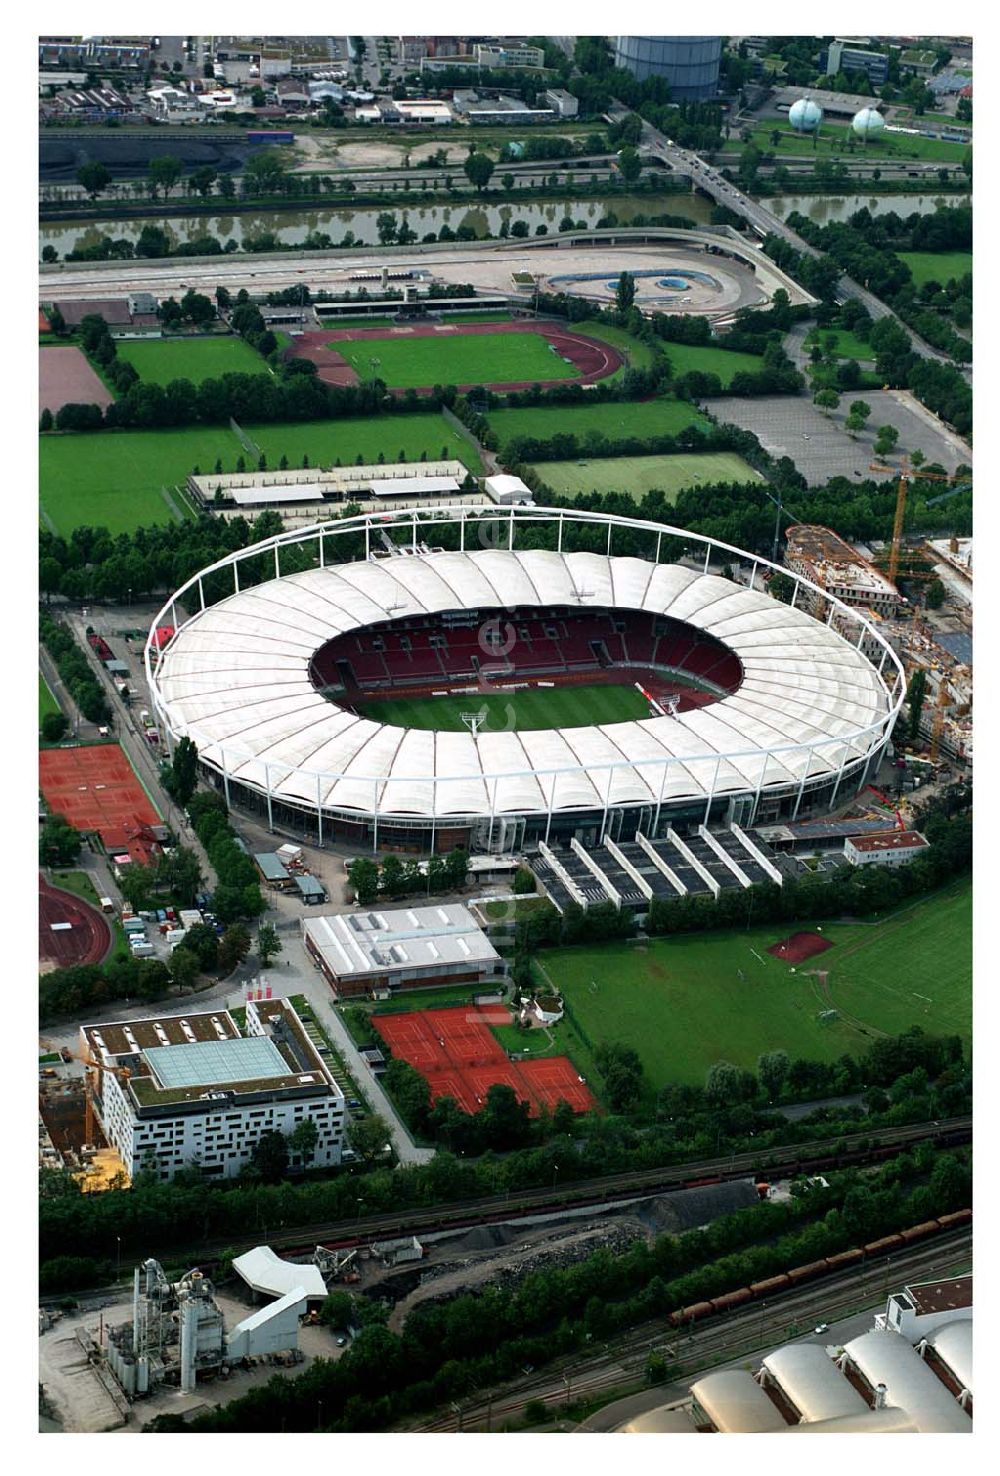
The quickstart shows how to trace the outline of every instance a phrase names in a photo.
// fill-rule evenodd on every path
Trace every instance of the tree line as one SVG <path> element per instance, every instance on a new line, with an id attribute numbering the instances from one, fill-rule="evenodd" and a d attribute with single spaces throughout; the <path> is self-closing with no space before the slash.
<path id="1" fill-rule="evenodd" d="M 51 656 L 71 696 L 85 719 L 95 724 L 104 724 L 110 721 L 111 714 L 103 688 L 94 673 L 89 660 L 68 628 L 62 621 L 43 609 L 39 617 L 40 640 Z"/>
<path id="2" fill-rule="evenodd" d="M 347 868 L 348 879 L 358 905 L 368 906 L 380 897 L 396 899 L 421 893 L 436 895 L 448 891 L 460 891 L 465 885 L 469 868 L 468 854 L 463 848 L 456 848 L 445 855 L 435 853 L 428 859 L 424 873 L 415 857 L 404 860 L 394 855 L 387 855 L 380 863 L 366 856 L 356 857 Z"/>

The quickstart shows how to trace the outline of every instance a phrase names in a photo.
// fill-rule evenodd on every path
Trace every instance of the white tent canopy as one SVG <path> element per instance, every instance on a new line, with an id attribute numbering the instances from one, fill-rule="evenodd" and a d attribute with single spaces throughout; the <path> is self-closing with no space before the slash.
<path id="1" fill-rule="evenodd" d="M 252 1290 L 262 1294 L 282 1297 L 299 1288 L 301 1296 L 311 1299 L 324 1299 L 328 1291 L 323 1276 L 316 1265 L 292 1263 L 278 1256 L 269 1246 L 260 1245 L 233 1260 L 233 1267 Z"/>

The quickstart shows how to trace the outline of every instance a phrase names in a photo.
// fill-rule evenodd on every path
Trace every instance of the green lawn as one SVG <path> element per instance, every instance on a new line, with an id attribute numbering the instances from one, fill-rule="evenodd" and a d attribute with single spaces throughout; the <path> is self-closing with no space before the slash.
<path id="1" fill-rule="evenodd" d="M 653 354 L 649 346 L 621 329 L 606 324 L 600 320 L 585 320 L 569 325 L 572 330 L 577 331 L 606 343 L 626 353 L 627 357 L 627 365 L 636 369 L 646 369 L 652 366 Z M 624 374 L 624 366 L 611 377 L 613 379 Z"/>
<path id="2" fill-rule="evenodd" d="M 765 950 L 796 929 L 794 925 L 654 940 L 647 945 L 613 944 L 546 951 L 535 962 L 542 975 L 562 991 L 578 1022 L 595 1046 L 604 1041 L 620 1041 L 638 1050 L 652 1090 L 671 1082 L 702 1084 L 708 1067 L 722 1058 L 752 1070 L 761 1052 L 782 1048 L 791 1056 L 830 1061 L 847 1052 L 863 1054 L 870 1037 L 858 1028 L 894 1034 L 916 1023 L 929 1033 L 971 1033 L 971 884 L 966 882 L 871 925 L 824 924 L 821 931 L 836 946 L 794 969 L 769 955 Z M 830 1007 L 842 1012 L 833 1024 L 820 1023 L 819 1014 Z M 827 970 L 827 991 L 816 973 Z"/>
<path id="3" fill-rule="evenodd" d="M 896 253 L 910 268 L 914 282 L 918 287 L 930 279 L 943 284 L 953 278 L 957 279 L 973 271 L 973 257 L 971 251 L 955 251 L 951 252 L 902 252 Z"/>
<path id="4" fill-rule="evenodd" d="M 477 335 L 443 334 L 434 337 L 392 338 L 359 341 L 335 341 L 332 346 L 352 366 L 362 381 L 371 378 L 373 357 L 380 361 L 373 371 L 392 388 L 418 388 L 441 384 L 536 382 L 579 378 L 579 369 L 565 361 L 539 333 L 527 332 Z"/>
<path id="5" fill-rule="evenodd" d="M 788 127 L 777 124 L 760 126 L 754 129 L 750 143 L 765 152 L 773 152 L 776 156 L 791 155 L 812 156 L 817 159 L 841 158 L 858 160 L 874 155 L 904 159 L 939 160 L 943 163 L 960 163 L 969 144 L 897 134 L 884 133 L 864 144 L 858 141 L 853 151 L 848 147 L 849 127 L 823 122 L 815 150 L 812 136 L 795 133 Z M 727 152 L 740 148 L 739 140 L 730 139 L 722 151 Z M 777 145 L 771 143 L 771 133 L 776 130 L 781 136 Z"/>
<path id="6" fill-rule="evenodd" d="M 144 382 L 165 385 L 175 379 L 186 378 L 196 385 L 209 378 L 216 378 L 226 373 L 262 374 L 270 372 L 263 358 L 240 337 L 233 336 L 208 336 L 186 339 L 119 340 L 117 344 L 117 356 L 133 365 Z"/>
<path id="7" fill-rule="evenodd" d="M 716 348 L 665 342 L 663 346 L 670 362 L 675 378 L 692 371 L 717 374 L 723 387 L 727 389 L 735 373 L 743 371 L 755 373 L 761 370 L 763 363 L 761 356 Z"/>
<path id="8" fill-rule="evenodd" d="M 188 429 L 118 431 L 45 435 L 40 438 L 39 469 L 42 512 L 64 537 L 79 525 L 105 526 L 113 534 L 133 531 L 143 525 L 180 520 L 191 515 L 186 503 L 169 491 L 177 483 L 183 484 L 195 465 L 209 473 L 220 456 L 226 470 L 232 471 L 242 448 L 227 427 L 201 427 Z"/>
<path id="9" fill-rule="evenodd" d="M 488 417 L 490 425 L 496 432 L 503 448 L 513 437 L 549 438 L 558 433 L 574 434 L 582 438 L 594 430 L 611 439 L 628 436 L 652 437 L 659 435 L 673 435 L 691 424 L 707 429 L 709 423 L 697 408 L 686 402 L 662 397 L 647 401 L 626 401 L 552 407 L 532 407 L 491 411 Z"/>
<path id="10" fill-rule="evenodd" d="M 408 461 L 418 461 L 425 450 L 429 459 L 458 459 L 476 475 L 483 471 L 481 460 L 470 438 L 445 420 L 441 413 L 411 414 L 401 413 L 377 417 L 295 423 L 274 423 L 243 427 L 266 455 L 270 466 L 277 466 L 282 455 L 287 456 L 290 468 L 301 467 L 303 455 L 308 455 L 312 466 L 332 466 L 338 458 L 344 466 L 353 465 L 360 454 L 364 463 L 377 463 L 381 452 L 386 462 L 396 462 L 402 449 Z"/>
<path id="11" fill-rule="evenodd" d="M 826 341 L 830 336 L 836 339 L 835 353 L 837 357 L 857 359 L 859 361 L 873 361 L 875 357 L 872 347 L 847 329 L 827 328 L 816 331 L 806 339 L 807 350 L 816 342 L 826 353 Z"/>
<path id="12" fill-rule="evenodd" d="M 44 678 L 40 671 L 38 676 L 39 692 L 39 722 L 49 713 L 57 713 L 61 711 Z"/>
<path id="13" fill-rule="evenodd" d="M 758 482 L 763 479 L 738 454 L 727 452 L 625 457 L 542 463 L 537 468 L 538 475 L 556 494 L 567 495 L 597 491 L 615 491 L 628 493 L 638 502 L 649 490 L 658 489 L 674 500 L 680 491 L 694 486 L 733 481 Z"/>
<path id="14" fill-rule="evenodd" d="M 634 687 L 623 685 L 588 685 L 563 688 L 535 688 L 519 692 L 500 692 L 487 696 L 478 693 L 442 698 L 397 698 L 358 705 L 364 714 L 378 721 L 413 728 L 458 731 L 468 730 L 461 714 L 486 712 L 486 731 L 526 730 L 619 722 L 649 717 L 649 704 Z"/>

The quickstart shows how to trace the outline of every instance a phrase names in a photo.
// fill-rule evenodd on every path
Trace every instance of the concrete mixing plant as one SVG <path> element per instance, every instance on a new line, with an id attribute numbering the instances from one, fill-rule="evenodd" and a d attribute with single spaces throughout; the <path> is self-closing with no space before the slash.
<path id="1" fill-rule="evenodd" d="M 874 108 L 866 107 L 855 114 L 851 126 L 853 133 L 865 141 L 880 136 L 884 131 L 886 126 L 884 117 Z"/>
<path id="2" fill-rule="evenodd" d="M 823 112 L 819 105 L 809 97 L 803 97 L 791 105 L 788 116 L 790 126 L 797 132 L 805 134 L 814 134 L 818 132 L 823 118 Z"/>
<path id="3" fill-rule="evenodd" d="M 640 82 L 652 77 L 661 77 L 669 84 L 672 101 L 704 100 L 717 96 L 722 43 L 719 36 L 620 36 L 616 38 L 615 66 L 631 72 Z"/>

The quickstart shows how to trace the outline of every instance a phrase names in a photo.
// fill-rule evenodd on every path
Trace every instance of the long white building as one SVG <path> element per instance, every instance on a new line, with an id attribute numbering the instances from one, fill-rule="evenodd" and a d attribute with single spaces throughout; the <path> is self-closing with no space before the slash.
<path id="1" fill-rule="evenodd" d="M 234 1178 L 248 1162 L 255 1146 L 266 1131 L 290 1134 L 306 1119 L 316 1123 L 317 1143 L 307 1165 L 298 1153 L 289 1153 L 290 1168 L 335 1166 L 341 1162 L 345 1098 L 310 1041 L 293 1006 L 286 999 L 247 1003 L 245 1036 L 226 1010 L 80 1027 L 83 1054 L 96 1064 L 88 1074 L 94 1109 L 110 1145 L 118 1151 L 131 1178 L 151 1167 L 165 1181 L 196 1160 L 205 1176 Z"/>

